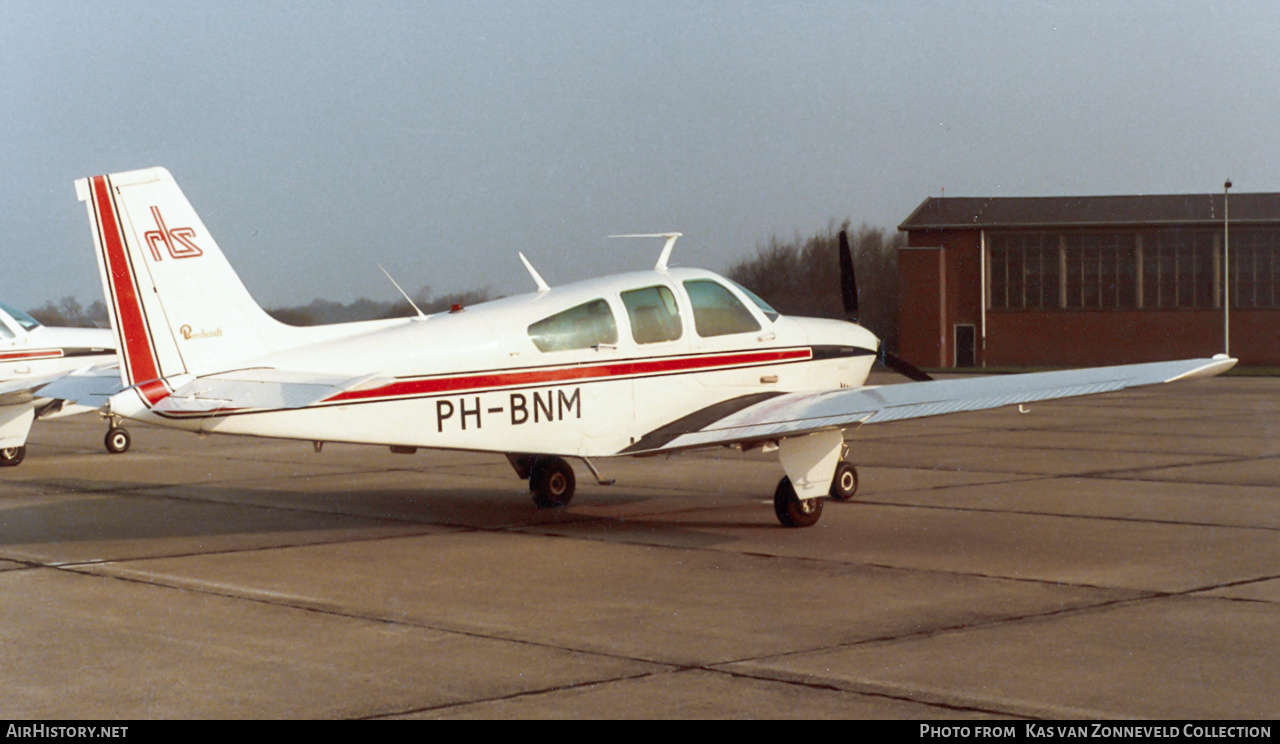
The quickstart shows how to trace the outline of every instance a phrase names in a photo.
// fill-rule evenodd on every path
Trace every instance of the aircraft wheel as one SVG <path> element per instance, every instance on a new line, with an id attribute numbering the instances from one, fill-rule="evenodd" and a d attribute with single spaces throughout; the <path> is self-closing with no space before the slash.
<path id="1" fill-rule="evenodd" d="M 531 468 L 529 480 L 532 499 L 539 508 L 557 508 L 566 506 L 570 501 L 575 491 L 576 481 L 573 469 L 566 461 L 558 457 L 544 457 L 538 459 Z"/>
<path id="2" fill-rule="evenodd" d="M 859 482 L 856 466 L 846 461 L 841 461 L 836 468 L 829 494 L 832 499 L 838 502 L 847 502 L 852 500 L 857 491 Z"/>
<path id="3" fill-rule="evenodd" d="M 816 524 L 822 513 L 823 502 L 822 498 L 815 498 L 802 500 L 797 495 L 789 477 L 783 477 L 780 481 L 774 495 L 774 504 L 775 512 L 780 522 L 787 527 L 808 527 Z"/>
<path id="4" fill-rule="evenodd" d="M 4 448 L 0 449 L 0 466 L 16 466 L 21 463 L 25 456 L 26 446 L 20 446 L 18 447 Z"/>
<path id="5" fill-rule="evenodd" d="M 104 440 L 104 445 L 107 451 L 112 454 L 119 454 L 127 451 L 131 444 L 131 436 L 126 429 L 118 427 L 113 427 L 109 429 Z"/>

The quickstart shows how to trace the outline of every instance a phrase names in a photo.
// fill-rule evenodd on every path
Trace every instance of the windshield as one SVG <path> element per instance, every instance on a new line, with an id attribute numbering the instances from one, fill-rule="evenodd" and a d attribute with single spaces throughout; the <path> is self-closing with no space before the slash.
<path id="1" fill-rule="evenodd" d="M 10 316 L 24 329 L 29 331 L 40 326 L 39 322 L 26 313 L 1 302 L 0 308 Z"/>
<path id="2" fill-rule="evenodd" d="M 780 313 L 751 291 L 738 283 L 726 278 L 726 281 L 739 290 L 753 302 L 766 316 L 771 321 L 776 320 Z"/>

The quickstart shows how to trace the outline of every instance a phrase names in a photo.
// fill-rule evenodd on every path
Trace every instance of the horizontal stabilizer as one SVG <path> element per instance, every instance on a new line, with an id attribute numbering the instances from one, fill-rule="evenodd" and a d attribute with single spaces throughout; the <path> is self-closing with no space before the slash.
<path id="1" fill-rule="evenodd" d="M 639 454 L 718 445 L 775 440 L 823 430 L 855 428 L 859 425 L 995 408 L 1024 403 L 1109 392 L 1143 386 L 1218 375 L 1233 367 L 1237 360 L 1224 357 L 1204 359 L 934 381 L 846 389 L 815 393 L 793 393 L 769 398 L 708 423 L 681 431 L 672 426 L 662 427 L 660 436 L 647 436 L 618 454 Z"/>
<path id="2" fill-rule="evenodd" d="M 380 378 L 373 376 L 350 377 L 262 368 L 255 368 L 205 376 L 179 386 L 172 394 L 156 403 L 153 410 L 158 413 L 171 415 L 245 412 L 255 410 L 299 409 L 316 404 L 334 395 L 358 388 Z"/>

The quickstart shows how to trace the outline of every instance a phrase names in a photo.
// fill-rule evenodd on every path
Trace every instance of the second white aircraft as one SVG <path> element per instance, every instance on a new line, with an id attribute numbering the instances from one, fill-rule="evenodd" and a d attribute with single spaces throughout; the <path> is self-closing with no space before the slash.
<path id="1" fill-rule="evenodd" d="M 19 465 L 25 457 L 27 438 L 34 419 L 94 411 L 105 403 L 108 395 L 122 390 L 115 366 L 114 334 L 105 329 L 58 327 L 45 326 L 28 314 L 0 303 L 0 467 Z M 131 435 L 124 429 L 113 425 L 104 440 L 108 452 L 117 453 L 127 451 Z"/>

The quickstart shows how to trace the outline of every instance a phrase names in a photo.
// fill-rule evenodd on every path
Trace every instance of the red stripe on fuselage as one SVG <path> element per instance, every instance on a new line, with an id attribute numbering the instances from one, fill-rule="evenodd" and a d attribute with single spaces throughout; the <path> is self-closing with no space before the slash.
<path id="1" fill-rule="evenodd" d="M 91 178 L 93 201 L 99 220 L 102 246 L 121 342 L 128 382 L 133 385 L 138 382 L 155 380 L 161 376 L 146 324 L 146 318 L 129 259 L 121 225 L 111 198 L 110 185 L 106 175 Z M 153 404 L 165 396 L 152 400 L 148 391 L 145 398 Z"/>
<path id="2" fill-rule="evenodd" d="M 56 358 L 61 358 L 64 354 L 62 349 L 48 349 L 42 350 L 16 352 L 0 353 L 0 362 L 8 361 L 34 360 Z"/>
<path id="3" fill-rule="evenodd" d="M 322 403 L 346 403 L 388 398 L 414 397 L 476 389 L 518 387 L 580 381 L 598 381 L 603 379 L 696 372 L 756 365 L 797 361 L 811 358 L 812 350 L 807 348 L 715 354 L 705 356 L 654 358 L 548 369 L 540 369 L 406 380 L 367 390 L 349 391 L 328 398 Z"/>
<path id="4" fill-rule="evenodd" d="M 161 379 L 154 379 L 137 385 L 136 388 L 138 392 L 147 403 L 153 406 L 170 395 L 170 390 L 166 382 Z"/>

